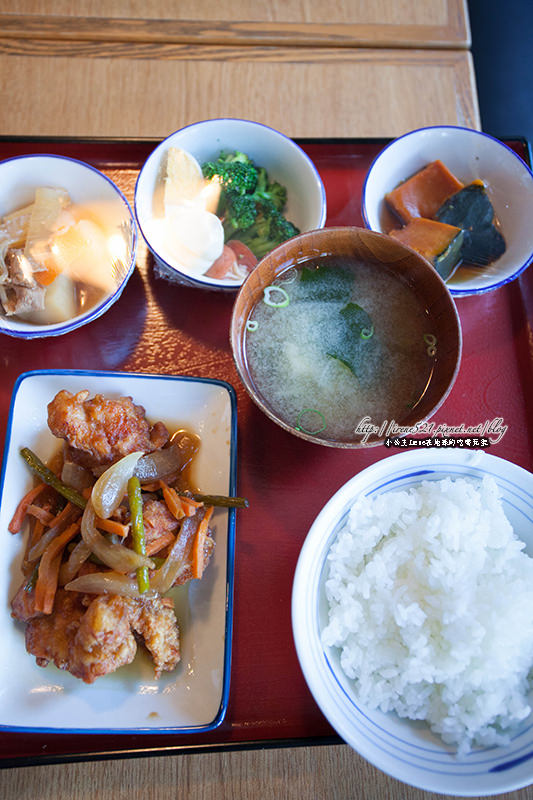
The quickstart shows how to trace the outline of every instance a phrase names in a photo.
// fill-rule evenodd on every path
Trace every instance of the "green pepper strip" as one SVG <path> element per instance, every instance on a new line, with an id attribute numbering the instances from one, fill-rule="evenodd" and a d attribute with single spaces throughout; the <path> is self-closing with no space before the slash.
<path id="1" fill-rule="evenodd" d="M 145 537 L 143 519 L 143 509 L 140 483 L 138 477 L 134 476 L 128 480 L 128 498 L 130 507 L 133 548 L 136 553 L 140 555 L 146 555 Z M 147 567 L 141 567 L 136 571 L 139 590 L 141 594 L 149 590 L 149 575 Z"/>
<path id="2" fill-rule="evenodd" d="M 85 498 L 74 489 L 70 487 L 62 481 L 28 448 L 22 448 L 20 452 L 30 469 L 38 475 L 42 481 L 49 485 L 69 501 L 80 508 L 84 509 L 87 502 Z"/>

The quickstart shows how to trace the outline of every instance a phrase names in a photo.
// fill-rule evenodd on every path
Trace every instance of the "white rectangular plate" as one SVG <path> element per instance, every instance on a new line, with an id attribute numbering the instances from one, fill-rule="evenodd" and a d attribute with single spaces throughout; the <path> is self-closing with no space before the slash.
<path id="1" fill-rule="evenodd" d="M 184 427 L 200 436 L 201 444 L 192 475 L 193 482 L 205 493 L 235 495 L 236 437 L 236 406 L 233 388 L 220 381 L 182 377 L 58 370 L 31 372 L 19 376 L 12 398 L 0 484 L 0 642 L 0 727 L 16 729 L 80 732 L 194 732 L 215 728 L 223 718 L 228 701 L 231 645 L 235 510 L 216 509 L 212 518 L 216 548 L 203 579 L 175 589 L 176 612 L 182 633 L 182 660 L 176 669 L 155 681 L 150 659 L 139 650 L 133 663 L 88 685 L 51 665 L 41 669 L 25 650 L 24 626 L 10 616 L 10 602 L 21 581 L 20 564 L 24 548 L 23 534 L 11 535 L 7 527 L 20 498 L 32 486 L 32 476 L 18 451 L 26 445 L 45 460 L 59 448 L 47 425 L 47 405 L 59 390 L 79 391 L 84 389 L 110 397 L 131 396 L 136 404 L 144 405 L 149 422 L 163 421 L 171 432 Z"/>

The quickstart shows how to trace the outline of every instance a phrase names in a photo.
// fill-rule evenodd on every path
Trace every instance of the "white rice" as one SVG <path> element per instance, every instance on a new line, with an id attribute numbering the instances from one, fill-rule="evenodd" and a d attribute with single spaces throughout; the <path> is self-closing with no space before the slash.
<path id="1" fill-rule="evenodd" d="M 339 648 L 342 669 L 354 682 L 355 695 L 361 704 L 412 719 L 426 720 L 433 731 L 464 755 L 474 745 L 488 746 L 507 743 L 511 729 L 529 715 L 529 675 L 533 662 L 533 559 L 528 557 L 505 515 L 494 479 L 486 477 L 481 483 L 464 479 L 425 481 L 413 488 L 358 499 L 328 555 L 326 590 L 329 606 L 329 623 L 322 633 L 324 645 Z"/>

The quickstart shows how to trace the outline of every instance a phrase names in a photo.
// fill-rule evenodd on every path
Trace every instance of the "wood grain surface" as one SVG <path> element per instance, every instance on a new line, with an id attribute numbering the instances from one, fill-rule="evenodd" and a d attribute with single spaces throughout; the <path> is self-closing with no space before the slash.
<path id="1" fill-rule="evenodd" d="M 326 3 L 321 0 L 273 0 L 268 3 L 258 3 L 253 0 L 221 0 L 217 2 L 186 0 L 177 3 L 170 0 L 113 0 L 79 0 L 74 4 L 66 0 L 3 0 L 0 16 L 0 28 L 5 36 L 60 39 L 70 38 L 79 39 L 239 44 L 332 45 L 338 46 L 439 47 L 466 48 L 471 43 L 465 0 L 426 0 L 416 3 L 405 0 L 332 0 Z"/>
<path id="2" fill-rule="evenodd" d="M 37 40 L 0 38 L 0 71 L 5 77 L 0 115 L 0 127 L 4 135 L 48 135 L 161 138 L 184 125 L 205 118 L 223 116 L 241 117 L 263 122 L 293 137 L 385 137 L 399 135 L 413 128 L 435 124 L 457 124 L 475 128 L 480 126 L 471 56 L 467 51 L 317 48 L 228 47 L 112 42 L 105 43 Z"/>
<path id="3" fill-rule="evenodd" d="M 110 761 L 22 768 L 0 772 L 0 796 L 5 800 L 136 800 L 254 800 L 390 800 L 395 797 L 404 800 L 445 800 L 451 796 L 425 792 L 400 783 L 377 770 L 344 745 L 338 745 L 239 752 L 212 753 L 132 760 Z M 533 786 L 522 790 L 498 795 L 499 800 L 533 800 Z"/>

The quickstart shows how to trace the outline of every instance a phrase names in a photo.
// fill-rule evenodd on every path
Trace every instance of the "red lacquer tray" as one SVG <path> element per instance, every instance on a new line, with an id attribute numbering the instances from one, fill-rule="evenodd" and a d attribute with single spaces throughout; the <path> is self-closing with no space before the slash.
<path id="1" fill-rule="evenodd" d="M 202 734 L 85 735 L 0 733 L 0 766 L 8 766 L 213 749 L 340 741 L 318 709 L 303 679 L 293 645 L 290 614 L 292 579 L 300 548 L 314 518 L 334 492 L 360 469 L 399 450 L 381 447 L 358 451 L 344 451 L 313 445 L 289 434 L 267 419 L 250 401 L 239 380 L 232 360 L 228 332 L 234 296 L 167 284 L 154 276 L 152 261 L 141 242 L 136 270 L 118 302 L 101 318 L 64 337 L 25 341 L 0 335 L 0 436 L 4 439 L 11 393 L 18 374 L 29 369 L 71 368 L 201 376 L 226 380 L 236 388 L 238 403 L 238 493 L 247 497 L 251 506 L 237 515 L 233 650 L 229 707 L 224 721 L 216 730 Z M 464 336 L 463 357 L 458 379 L 450 395 L 433 420 L 438 424 L 472 426 L 501 418 L 509 431 L 489 451 L 528 469 L 533 469 L 533 416 L 529 414 L 528 387 L 533 386 L 530 320 L 533 316 L 533 271 L 529 268 L 517 280 L 491 293 L 457 300 Z M 326 188 L 329 225 L 362 225 L 360 198 L 364 176 L 384 140 L 346 141 L 300 142 L 318 168 Z M 139 168 L 157 143 L 150 141 L 0 140 L 0 158 L 35 152 L 59 153 L 87 161 L 111 175 L 132 202 L 135 181 Z M 517 138 L 508 143 L 527 161 L 527 144 Z"/>

